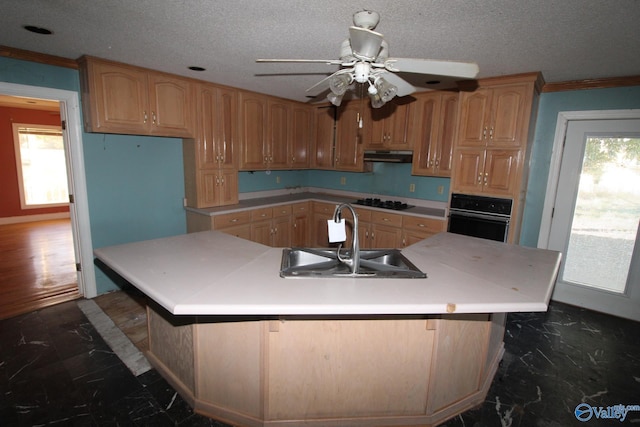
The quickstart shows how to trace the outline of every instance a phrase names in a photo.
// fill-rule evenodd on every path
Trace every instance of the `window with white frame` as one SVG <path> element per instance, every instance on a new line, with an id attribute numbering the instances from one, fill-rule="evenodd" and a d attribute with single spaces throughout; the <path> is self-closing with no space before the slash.
<path id="1" fill-rule="evenodd" d="M 14 139 L 21 203 L 23 209 L 68 205 L 69 200 L 67 173 L 64 146 L 61 127 L 35 124 L 25 124 L 13 123 Z"/>

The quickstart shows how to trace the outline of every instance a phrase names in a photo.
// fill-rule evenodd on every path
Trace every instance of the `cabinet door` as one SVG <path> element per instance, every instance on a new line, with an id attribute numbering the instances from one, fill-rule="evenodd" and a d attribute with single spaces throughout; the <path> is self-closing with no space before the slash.
<path id="1" fill-rule="evenodd" d="M 189 81 L 158 73 L 149 73 L 149 102 L 151 109 L 151 133 L 164 136 L 187 137 L 192 137 L 194 134 L 194 115 L 193 86 Z"/>
<path id="2" fill-rule="evenodd" d="M 290 105 L 283 101 L 268 101 L 268 120 L 267 131 L 268 137 L 266 154 L 268 158 L 267 164 L 269 169 L 282 169 L 287 167 L 289 138 L 289 125 Z"/>
<path id="3" fill-rule="evenodd" d="M 405 230 L 403 233 L 402 243 L 402 247 L 410 246 L 423 240 L 433 235 L 435 233 L 424 231 Z"/>
<path id="4" fill-rule="evenodd" d="M 335 157 L 335 168 L 338 170 L 353 171 L 361 171 L 363 168 L 363 162 L 360 125 L 362 117 L 360 102 L 353 104 L 349 104 L 343 108 L 339 108 L 336 124 Z"/>
<path id="5" fill-rule="evenodd" d="M 517 186 L 519 171 L 519 158 L 520 150 L 515 149 L 511 150 L 488 149 L 486 153 L 483 182 L 484 186 L 483 191 L 491 194 L 512 196 L 517 193 Z"/>
<path id="6" fill-rule="evenodd" d="M 266 121 L 266 99 L 258 95 L 246 92 L 240 92 L 239 102 L 240 104 L 240 139 L 241 143 L 240 156 L 240 169 L 245 170 L 260 170 L 266 168 L 267 153 L 265 129 Z"/>
<path id="7" fill-rule="evenodd" d="M 273 232 L 271 245 L 274 247 L 290 247 L 292 238 L 292 221 L 291 216 L 283 216 L 285 217 L 280 217 L 273 220 Z"/>
<path id="8" fill-rule="evenodd" d="M 335 107 L 321 107 L 315 110 L 315 125 L 314 146 L 312 160 L 312 164 L 314 168 L 323 169 L 329 169 L 333 168 L 334 156 L 333 157 L 334 141 L 335 113 Z"/>
<path id="9" fill-rule="evenodd" d="M 459 96 L 456 92 L 455 94 L 443 94 L 441 100 L 439 120 L 439 125 L 438 142 L 435 146 L 434 176 L 451 177 L 453 157 L 453 149 L 455 141 L 458 122 L 457 122 L 459 102 Z"/>
<path id="10" fill-rule="evenodd" d="M 197 160 L 198 168 L 203 169 L 217 169 L 219 165 L 219 156 L 216 145 L 216 105 L 216 87 L 209 85 L 199 85 L 197 88 L 197 124 Z"/>
<path id="11" fill-rule="evenodd" d="M 291 112 L 291 135 L 289 143 L 289 152 L 288 156 L 289 166 L 293 168 L 308 168 L 310 163 L 309 158 L 309 153 L 312 143 L 314 135 L 314 111 L 309 107 L 301 105 L 293 105 Z"/>
<path id="12" fill-rule="evenodd" d="M 370 244 L 372 248 L 380 249 L 387 248 L 400 248 L 402 245 L 402 230 L 399 228 L 376 224 L 372 224 L 371 229 Z"/>
<path id="13" fill-rule="evenodd" d="M 435 160 L 436 148 L 438 140 L 438 132 L 440 120 L 439 116 L 441 103 L 441 94 L 433 93 L 419 96 L 417 108 L 417 113 L 419 128 L 418 134 L 414 149 L 414 154 L 412 168 L 412 174 L 429 176 L 433 174 L 435 170 Z"/>
<path id="14" fill-rule="evenodd" d="M 150 114 L 147 93 L 148 88 L 146 72 L 132 67 L 87 59 L 84 82 L 87 87 L 83 90 L 84 104 L 89 106 L 90 114 L 85 110 L 86 121 L 90 116 L 91 122 L 85 123 L 88 131 L 109 133 L 146 134 L 149 126 Z"/>
<path id="15" fill-rule="evenodd" d="M 205 207 L 211 207 L 229 205 L 238 203 L 238 184 L 237 171 L 233 170 L 209 170 L 205 169 L 198 172 L 198 178 L 197 203 L 196 207 L 200 208 Z"/>
<path id="16" fill-rule="evenodd" d="M 415 107 L 415 101 L 409 101 L 410 98 L 401 98 L 393 100 L 390 104 L 392 112 L 390 116 L 386 119 L 387 125 L 387 141 L 386 148 L 398 150 L 407 150 L 413 148 L 411 134 L 411 129 L 409 125 L 409 121 L 412 111 Z"/>
<path id="17" fill-rule="evenodd" d="M 484 177 L 484 165 L 485 149 L 465 149 L 456 149 L 455 156 L 455 160 L 454 175 L 452 181 L 452 192 L 476 192 L 481 191 Z"/>
<path id="18" fill-rule="evenodd" d="M 519 146 L 523 141 L 526 131 L 523 127 L 525 109 L 525 102 L 527 99 L 527 85 L 512 85 L 514 86 L 497 87 L 493 89 L 492 103 L 491 107 L 492 113 L 492 120 L 489 126 L 489 143 L 493 146 Z"/>
<path id="19" fill-rule="evenodd" d="M 462 94 L 458 143 L 461 146 L 477 147 L 486 145 L 489 129 L 488 129 L 491 116 L 491 90 L 484 88 L 480 88 L 473 92 L 465 92 Z"/>
<path id="20" fill-rule="evenodd" d="M 312 247 L 325 248 L 332 246 L 329 242 L 328 238 L 327 219 L 330 218 L 321 213 L 313 213 L 313 228 L 311 232 L 312 242 Z"/>
<path id="21" fill-rule="evenodd" d="M 238 203 L 238 174 L 236 170 L 232 170 L 219 170 L 220 182 L 220 186 L 217 206 L 232 205 Z"/>
<path id="22" fill-rule="evenodd" d="M 255 242 L 270 246 L 272 239 L 272 224 L 271 220 L 266 221 L 253 222 L 251 225 L 251 240 Z"/>
<path id="23" fill-rule="evenodd" d="M 221 88 L 216 88 L 216 96 L 214 134 L 215 144 L 218 160 L 218 167 L 224 169 L 237 170 L 237 165 L 237 127 L 238 117 L 237 104 L 238 100 L 237 91 L 233 89 Z"/>
<path id="24" fill-rule="evenodd" d="M 309 222 L 309 218 L 308 214 L 298 214 L 293 217 L 291 244 L 294 247 L 305 247 L 309 245 L 309 237 L 308 239 L 310 225 Z"/>

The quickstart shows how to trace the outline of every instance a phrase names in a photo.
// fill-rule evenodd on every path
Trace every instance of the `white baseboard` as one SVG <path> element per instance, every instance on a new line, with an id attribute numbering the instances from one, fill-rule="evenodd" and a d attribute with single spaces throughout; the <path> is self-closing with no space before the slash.
<path id="1" fill-rule="evenodd" d="M 41 214 L 10 217 L 0 218 L 0 225 L 4 225 L 20 223 L 27 222 L 42 221 L 49 220 L 70 218 L 70 212 L 61 212 L 59 213 Z"/>

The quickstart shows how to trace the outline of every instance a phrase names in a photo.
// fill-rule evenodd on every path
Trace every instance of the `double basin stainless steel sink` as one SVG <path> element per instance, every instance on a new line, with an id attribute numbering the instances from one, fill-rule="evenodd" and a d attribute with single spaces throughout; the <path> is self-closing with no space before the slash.
<path id="1" fill-rule="evenodd" d="M 360 264 L 357 272 L 352 272 L 348 265 L 344 264 L 337 256 L 336 249 L 314 248 L 287 248 L 283 250 L 280 274 L 283 278 L 415 278 L 427 278 L 426 274 L 421 271 L 397 249 L 384 249 L 360 250 Z M 341 257 L 352 257 L 350 250 L 341 250 Z"/>

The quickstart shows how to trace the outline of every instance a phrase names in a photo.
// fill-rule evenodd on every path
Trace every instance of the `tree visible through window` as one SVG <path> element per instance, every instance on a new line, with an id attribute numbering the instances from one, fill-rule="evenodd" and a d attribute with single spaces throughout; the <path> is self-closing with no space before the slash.
<path id="1" fill-rule="evenodd" d="M 60 126 L 55 126 L 20 124 L 13 124 L 15 148 L 22 208 L 34 208 L 48 206 L 68 204 L 69 198 L 64 145 Z"/>

